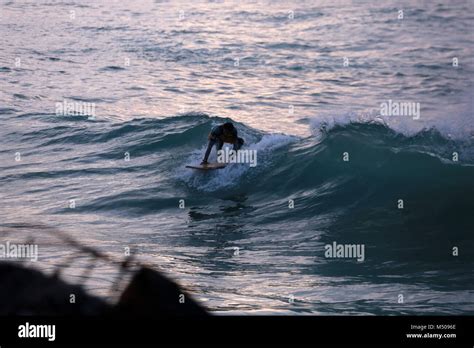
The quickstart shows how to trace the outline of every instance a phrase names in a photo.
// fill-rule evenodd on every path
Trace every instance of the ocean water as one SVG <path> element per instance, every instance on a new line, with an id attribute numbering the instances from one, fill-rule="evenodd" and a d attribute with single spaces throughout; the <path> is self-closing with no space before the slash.
<path id="1" fill-rule="evenodd" d="M 184 285 L 213 312 L 229 314 L 474 314 L 474 228 L 473 29 L 473 1 L 254 1 L 250 2 L 216 1 L 177 2 L 155 1 L 0 1 L 0 213 L 3 242 L 15 236 L 17 224 L 39 224 L 60 230 L 84 244 L 121 259 L 125 249 Z M 27 231 L 40 245 L 39 261 L 34 265 L 49 272 L 70 257 L 65 277 L 104 297 L 115 280 L 114 268 L 106 265 L 84 274 L 90 266 L 85 258 L 40 229 Z M 202 173 L 186 169 L 185 165 L 201 161 L 211 127 L 232 119 L 248 149 L 257 150 L 259 165 L 233 164 L 222 170 Z M 365 260 L 325 258 L 325 246 L 334 243 L 364 245 Z M 381 104 L 390 101 L 419 103 L 419 117 L 380 115 Z M 94 104 L 94 115 L 58 115 L 58 103 Z"/>

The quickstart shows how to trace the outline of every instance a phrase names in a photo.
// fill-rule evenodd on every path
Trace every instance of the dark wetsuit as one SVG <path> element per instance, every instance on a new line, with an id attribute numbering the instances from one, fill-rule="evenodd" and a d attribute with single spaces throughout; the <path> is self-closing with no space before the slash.
<path id="1" fill-rule="evenodd" d="M 224 131 L 223 125 L 221 125 L 213 128 L 209 136 L 209 141 L 207 149 L 204 158 L 203 162 L 207 162 L 209 156 L 213 146 L 216 145 L 217 151 L 221 150 L 223 146 L 224 142 L 233 144 L 233 150 L 238 151 L 244 143 L 243 139 L 238 137 L 237 131 L 234 127 L 229 134 L 225 134 Z"/>

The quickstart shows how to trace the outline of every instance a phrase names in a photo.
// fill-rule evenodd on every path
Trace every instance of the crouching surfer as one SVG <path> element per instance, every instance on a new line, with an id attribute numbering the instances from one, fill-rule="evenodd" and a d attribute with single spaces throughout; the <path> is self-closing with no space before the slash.
<path id="1" fill-rule="evenodd" d="M 244 140 L 238 136 L 237 130 L 231 122 L 227 122 L 223 124 L 215 127 L 214 127 L 209 134 L 208 139 L 209 140 L 208 144 L 203 161 L 202 160 L 201 165 L 208 164 L 208 158 L 213 146 L 216 145 L 217 151 L 221 150 L 224 143 L 228 143 L 233 144 L 233 150 L 236 151 L 240 149 L 244 143 Z"/>

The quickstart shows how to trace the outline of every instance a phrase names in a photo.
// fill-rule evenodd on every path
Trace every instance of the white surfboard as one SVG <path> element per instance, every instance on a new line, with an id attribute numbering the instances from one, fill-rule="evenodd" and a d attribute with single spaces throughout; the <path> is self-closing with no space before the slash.
<path id="1" fill-rule="evenodd" d="M 226 167 L 226 164 L 224 163 L 207 163 L 209 164 L 200 165 L 202 164 L 190 165 L 186 165 L 186 168 L 189 168 L 201 170 L 208 170 L 221 169 Z"/>

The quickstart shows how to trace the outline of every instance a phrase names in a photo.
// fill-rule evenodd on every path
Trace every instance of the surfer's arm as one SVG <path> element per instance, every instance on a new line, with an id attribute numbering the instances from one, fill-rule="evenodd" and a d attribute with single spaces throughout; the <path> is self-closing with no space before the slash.
<path id="1" fill-rule="evenodd" d="M 217 126 L 213 128 L 209 134 L 209 137 L 208 135 L 209 140 L 218 140 L 216 139 L 223 135 L 221 134 L 223 133 L 221 127 Z"/>
<path id="2" fill-rule="evenodd" d="M 208 144 L 203 161 L 202 160 L 201 164 L 205 164 L 208 163 L 208 158 L 212 149 L 212 148 L 216 142 L 216 140 L 213 136 L 212 138 L 212 133 L 210 133 L 208 137 L 209 141 Z"/>
<path id="3" fill-rule="evenodd" d="M 206 150 L 204 158 L 201 164 L 205 164 L 208 162 L 208 158 L 212 149 L 212 148 L 217 142 L 219 143 L 218 148 L 219 151 L 223 145 L 223 141 L 222 137 L 223 135 L 222 128 L 218 126 L 217 126 L 212 129 L 208 136 L 209 143 L 208 141 L 208 146 Z"/>

